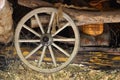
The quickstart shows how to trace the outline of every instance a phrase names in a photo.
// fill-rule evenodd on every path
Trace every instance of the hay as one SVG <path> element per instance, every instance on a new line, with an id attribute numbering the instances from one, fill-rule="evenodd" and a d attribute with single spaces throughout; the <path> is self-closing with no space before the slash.
<path id="1" fill-rule="evenodd" d="M 1 9 L 0 14 L 0 42 L 5 43 L 7 43 L 11 41 L 13 34 L 12 30 L 13 22 L 12 15 L 13 11 L 11 6 L 7 0 L 5 3 L 5 6 Z"/>

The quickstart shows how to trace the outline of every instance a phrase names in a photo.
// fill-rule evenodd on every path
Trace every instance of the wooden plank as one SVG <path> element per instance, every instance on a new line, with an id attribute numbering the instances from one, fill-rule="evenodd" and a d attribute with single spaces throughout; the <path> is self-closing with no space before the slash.
<path id="1" fill-rule="evenodd" d="M 120 10 L 116 10 L 106 11 L 81 11 L 70 9 L 65 9 L 64 11 L 69 14 L 72 18 L 72 19 L 76 21 L 76 25 L 92 24 L 99 23 L 97 24 L 102 23 L 116 23 L 120 22 L 120 18 L 119 20 L 120 16 Z"/>
<path id="2" fill-rule="evenodd" d="M 63 11 L 69 15 L 71 16 L 69 17 L 73 17 L 72 18 L 75 22 L 77 26 L 87 24 L 103 23 L 115 23 L 120 22 L 120 18 L 119 20 L 120 16 L 120 10 L 115 10 L 111 9 L 111 11 L 86 11 L 73 9 L 67 8 L 63 8 Z M 27 7 L 33 8 L 40 7 L 56 7 L 52 4 L 44 1 L 38 0 L 21 0 L 17 1 L 20 2 L 18 3 Z M 63 5 L 58 5 L 61 6 Z"/>
<path id="3" fill-rule="evenodd" d="M 44 7 L 48 6 L 46 7 L 52 7 L 53 5 L 47 2 L 40 0 L 18 0 L 18 4 L 31 8 Z"/>
<path id="4" fill-rule="evenodd" d="M 81 64 L 86 65 L 91 67 L 92 68 L 99 68 L 103 67 L 102 68 L 110 66 L 108 67 L 112 68 L 116 68 L 120 67 L 120 55 L 115 54 L 117 55 L 113 54 L 115 53 L 111 54 L 104 52 L 78 52 L 77 56 L 75 58 L 72 63 L 80 65 L 78 64 Z M 59 62 L 65 62 L 68 58 L 60 56 L 59 57 L 59 53 L 57 57 L 56 56 L 56 60 L 59 64 Z M 7 53 L 8 51 L 7 50 L 13 50 L 13 54 L 12 57 L 15 58 L 13 57 L 18 58 L 19 58 L 17 55 L 16 51 L 14 47 L 9 47 L 7 48 L 6 49 Z M 23 54 L 24 56 L 28 54 L 29 54 L 29 50 L 28 52 L 29 48 L 28 50 L 26 47 L 22 48 L 23 52 Z M 45 63 L 46 62 L 52 62 L 52 61 L 51 57 L 47 56 L 44 58 Z M 33 56 L 28 60 L 32 61 L 37 60 L 37 58 L 40 56 L 35 55 L 37 56 Z M 3 52 L 4 54 L 5 52 L 5 51 Z"/>

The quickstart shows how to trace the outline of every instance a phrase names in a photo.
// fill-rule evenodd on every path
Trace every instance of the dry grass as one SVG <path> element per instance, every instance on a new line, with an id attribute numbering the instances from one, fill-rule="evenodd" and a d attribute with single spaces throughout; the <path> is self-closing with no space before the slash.
<path id="1" fill-rule="evenodd" d="M 10 65 L 8 70 L 6 71 L 0 71 L 0 80 L 119 80 L 120 78 L 120 72 L 116 70 L 104 71 L 96 70 L 92 70 L 87 67 L 83 66 L 70 65 L 66 68 L 65 69 L 55 73 L 49 74 L 45 74 L 39 73 L 35 71 L 33 71 L 27 68 L 28 67 L 22 68 L 24 67 L 20 65 L 19 62 L 17 62 L 15 63 Z"/>

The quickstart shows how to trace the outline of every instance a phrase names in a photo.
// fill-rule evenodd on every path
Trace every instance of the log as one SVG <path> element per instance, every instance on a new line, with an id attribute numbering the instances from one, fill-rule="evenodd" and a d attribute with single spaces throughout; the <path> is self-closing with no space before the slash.
<path id="1" fill-rule="evenodd" d="M 79 26 L 88 24 L 92 24 L 107 23 L 116 23 L 120 22 L 120 18 L 119 20 L 120 16 L 120 10 L 112 10 L 112 9 L 109 11 L 91 11 L 84 10 L 81 8 L 80 8 L 81 10 L 67 8 L 63 8 L 63 11 L 69 15 L 70 15 L 70 16 L 75 22 L 77 26 Z M 21 5 L 32 8 L 39 7 L 45 7 L 43 6 L 50 7 L 54 7 L 54 8 L 56 7 L 52 4 L 44 1 L 36 0 L 18 0 Z M 37 6 L 30 5 L 30 3 L 35 5 Z M 89 8 L 87 9 L 89 10 Z"/>
<path id="2" fill-rule="evenodd" d="M 119 23 L 120 21 L 119 17 L 120 19 L 120 10 L 112 11 L 98 12 L 83 11 L 76 10 L 70 9 L 65 8 L 64 11 L 66 13 L 72 18 L 77 26 L 85 25 L 90 24 L 94 24 L 109 23 Z M 48 23 L 48 17 L 47 17 L 43 16 L 45 17 L 40 17 L 42 23 Z"/>
<path id="3" fill-rule="evenodd" d="M 18 0 L 18 4 L 24 6 L 31 8 L 34 8 L 32 9 L 39 7 L 47 7 L 45 6 L 50 7 L 54 6 L 50 3 L 44 1 L 38 0 Z"/>
<path id="4" fill-rule="evenodd" d="M 78 26 L 83 25 L 90 24 L 94 24 L 98 23 L 96 24 L 103 23 L 119 23 L 120 21 L 119 17 L 120 19 L 120 10 L 116 10 L 112 11 L 114 10 L 108 11 L 82 11 L 71 9 L 69 9 L 65 8 L 64 11 L 65 12 L 71 16 L 74 21 L 75 21 L 76 25 L 80 25 Z"/>
<path id="5" fill-rule="evenodd" d="M 7 43 L 11 41 L 13 36 L 13 30 L 12 32 L 13 27 L 12 29 L 13 25 L 13 21 L 12 16 L 13 11 L 11 6 L 7 0 L 5 0 L 5 5 L 4 6 L 0 11 L 0 42 L 5 43 Z"/>

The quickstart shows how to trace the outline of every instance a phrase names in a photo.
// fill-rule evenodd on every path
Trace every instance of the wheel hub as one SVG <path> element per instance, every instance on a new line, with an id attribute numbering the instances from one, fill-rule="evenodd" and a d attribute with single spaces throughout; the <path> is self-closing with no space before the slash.
<path id="1" fill-rule="evenodd" d="M 52 36 L 49 34 L 46 34 L 42 35 L 42 36 L 40 40 L 43 46 L 48 46 L 52 44 L 53 40 Z"/>
<path id="2" fill-rule="evenodd" d="M 43 42 L 48 42 L 49 40 L 50 39 L 46 36 L 43 37 Z"/>

